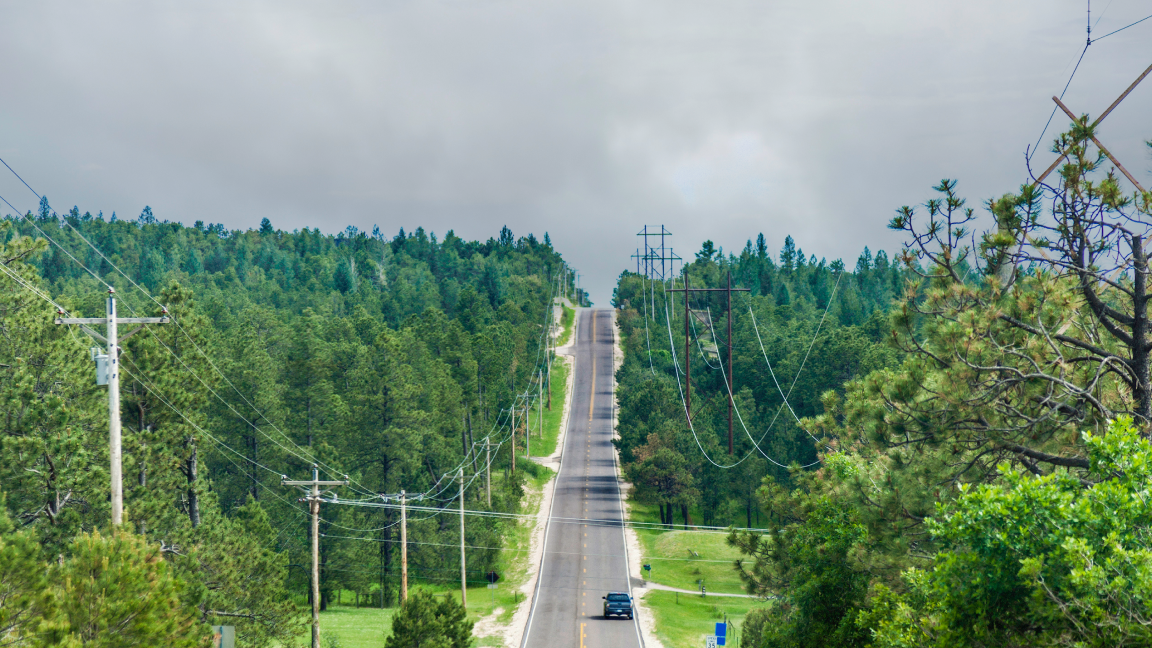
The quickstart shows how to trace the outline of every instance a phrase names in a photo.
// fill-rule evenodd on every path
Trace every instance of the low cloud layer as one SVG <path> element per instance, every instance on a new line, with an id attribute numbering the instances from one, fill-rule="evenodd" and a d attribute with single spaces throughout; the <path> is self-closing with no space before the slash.
<path id="1" fill-rule="evenodd" d="M 679 254 L 689 257 L 706 237 L 733 251 L 762 231 L 775 249 L 789 233 L 807 253 L 852 261 L 864 246 L 894 250 L 901 240 L 883 227 L 895 208 L 929 199 L 934 182 L 953 176 L 974 205 L 1018 187 L 1025 177 L 1024 148 L 1035 142 L 1085 42 L 1085 4 L 1078 2 L 919 2 L 914 0 L 794 2 L 537 2 L 295 3 L 288 2 L 116 3 L 24 3 L 5 6 L 0 153 L 57 206 L 135 217 L 146 204 L 161 218 L 254 227 L 266 216 L 279 228 L 415 228 L 487 239 L 506 224 L 517 234 L 549 232 L 601 306 L 608 303 L 615 277 L 631 264 L 641 226 L 665 223 Z M 1065 98 L 1073 110 L 1098 115 L 1152 60 L 1152 20 L 1091 45 Z M 1102 140 L 1142 179 L 1152 178 L 1146 139 L 1152 138 L 1152 81 L 1147 81 L 1101 127 Z M 1143 17 L 1147 3 L 1113 0 L 1093 29 L 1098 36 Z M 0 194 L 22 209 L 35 207 L 34 197 L 7 176 L 0 179 Z M 1068 123 L 1055 118 L 1034 164 L 1048 166 L 1050 138 Z"/>

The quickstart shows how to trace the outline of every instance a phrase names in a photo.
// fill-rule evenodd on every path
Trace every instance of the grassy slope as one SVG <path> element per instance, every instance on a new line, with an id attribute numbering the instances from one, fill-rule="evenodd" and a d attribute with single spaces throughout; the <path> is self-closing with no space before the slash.
<path id="1" fill-rule="evenodd" d="M 391 619 L 397 609 L 359 608 L 348 606 L 333 606 L 320 614 L 321 645 L 326 647 L 330 645 L 342 648 L 378 648 L 383 645 L 385 634 L 390 627 Z M 301 638 L 305 646 L 310 635 L 310 630 L 306 630 Z"/>
<path id="2" fill-rule="evenodd" d="M 728 646 L 738 646 L 737 642 L 732 640 L 734 632 L 738 633 L 744 617 L 752 608 L 767 605 L 752 599 L 715 597 L 704 597 L 661 591 L 649 591 L 643 599 L 654 617 L 657 635 L 666 648 L 696 647 L 705 645 L 704 637 L 715 633 L 715 623 L 724 620 L 726 614 L 730 625 Z"/>
<path id="3" fill-rule="evenodd" d="M 652 572 L 645 572 L 648 580 L 664 585 L 691 590 L 699 589 L 698 580 L 703 579 L 709 591 L 727 593 L 744 593 L 742 583 L 733 568 L 733 561 L 740 557 L 739 552 L 726 544 L 726 534 L 692 531 L 637 530 L 637 534 L 642 546 L 641 564 L 652 564 Z M 630 502 L 631 519 L 637 521 L 659 521 L 655 505 L 646 505 Z"/>
<path id="4" fill-rule="evenodd" d="M 544 437 L 540 439 L 534 436 L 532 443 L 532 456 L 539 457 L 547 457 L 555 451 L 560 430 L 561 417 L 566 396 L 565 392 L 569 370 L 569 366 L 564 360 L 557 358 L 554 362 L 552 368 L 552 410 L 544 409 Z M 529 420 L 535 430 L 538 424 L 537 412 L 532 412 Z"/>
<path id="5" fill-rule="evenodd" d="M 567 344 L 571 337 L 573 328 L 575 311 L 562 304 L 562 309 L 561 324 L 562 330 L 556 341 L 556 346 L 563 346 Z"/>

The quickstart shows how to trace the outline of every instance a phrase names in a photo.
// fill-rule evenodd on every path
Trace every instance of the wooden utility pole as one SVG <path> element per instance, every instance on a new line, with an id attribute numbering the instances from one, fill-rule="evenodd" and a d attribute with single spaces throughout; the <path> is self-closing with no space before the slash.
<path id="1" fill-rule="evenodd" d="M 407 555 L 406 508 L 406 494 L 404 490 L 400 491 L 400 505 L 401 527 L 400 537 L 401 541 L 401 569 L 400 600 L 402 605 L 407 599 L 408 564 Z"/>
<path id="2" fill-rule="evenodd" d="M 464 511 L 464 478 L 462 467 L 459 472 L 460 487 L 459 494 L 460 522 L 460 548 L 461 570 L 461 583 L 462 607 L 467 608 L 466 573 Z"/>
<path id="3" fill-rule="evenodd" d="M 749 289 L 732 287 L 730 271 L 727 277 L 727 286 L 723 288 L 690 288 L 688 284 L 688 275 L 685 271 L 684 279 L 685 287 L 681 289 L 669 289 L 668 292 L 683 292 L 685 296 L 685 331 L 686 415 L 687 421 L 691 426 L 691 397 L 690 392 L 691 380 L 690 357 L 690 341 L 689 322 L 691 315 L 691 311 L 689 307 L 689 292 L 724 292 L 727 296 L 728 321 L 727 326 L 728 337 L 727 341 L 728 353 L 727 381 L 728 395 L 728 451 L 730 455 L 734 452 L 733 420 L 734 394 L 734 389 L 732 367 L 732 292 L 749 292 Z"/>
<path id="4" fill-rule="evenodd" d="M 543 413 L 544 409 L 543 394 L 544 376 L 542 371 L 540 371 L 538 379 L 538 436 L 542 441 L 543 431 Z"/>
<path id="5" fill-rule="evenodd" d="M 320 486 L 347 486 L 349 481 L 346 475 L 343 481 L 323 481 L 319 479 L 318 468 L 314 463 L 312 479 L 307 481 L 297 480 L 288 480 L 286 476 L 282 476 L 282 485 L 306 488 L 307 496 L 303 499 L 309 502 L 311 516 L 312 566 L 311 575 L 312 621 L 312 648 L 320 648 L 319 609 L 320 601 L 319 572 L 319 514 L 321 495 Z"/>
<path id="6" fill-rule="evenodd" d="M 486 490 L 487 504 L 490 509 L 491 505 L 491 471 L 490 473 L 491 463 L 490 440 L 486 435 L 485 440 L 485 445 L 486 457 L 485 462 L 486 484 Z"/>
<path id="7" fill-rule="evenodd" d="M 121 432 L 120 397 L 119 342 L 125 340 L 148 324 L 165 324 L 170 321 L 165 307 L 162 317 L 140 318 L 117 318 L 115 290 L 110 288 L 106 302 L 106 318 L 57 318 L 54 323 L 80 325 L 82 330 L 93 338 L 106 343 L 106 354 L 102 357 L 94 353 L 92 358 L 97 361 L 97 384 L 108 384 L 111 514 L 113 526 L 120 526 L 123 521 L 122 438 Z M 141 324 L 124 336 L 118 336 L 118 324 Z M 86 325 L 106 325 L 106 336 L 102 336 Z"/>
<path id="8" fill-rule="evenodd" d="M 516 459 L 516 433 L 517 429 L 516 424 L 516 406 L 514 401 L 511 405 L 512 420 L 511 433 L 511 474 L 515 475 Z"/>

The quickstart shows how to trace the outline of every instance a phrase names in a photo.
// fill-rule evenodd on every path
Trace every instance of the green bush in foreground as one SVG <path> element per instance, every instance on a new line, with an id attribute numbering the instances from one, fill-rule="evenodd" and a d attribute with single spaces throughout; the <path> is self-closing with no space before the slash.
<path id="1" fill-rule="evenodd" d="M 68 546 L 68 556 L 59 556 L 50 564 L 44 559 L 43 550 L 28 533 L 17 531 L 0 506 L 0 646 L 92 648 L 115 648 L 165 646 L 175 648 L 202 646 L 207 640 L 207 627 L 197 619 L 195 604 L 187 600 L 190 593 L 161 554 L 160 548 L 131 533 L 116 531 L 109 537 L 96 532 L 78 535 Z"/>
<path id="2" fill-rule="evenodd" d="M 204 645 L 207 636 L 206 627 L 198 623 L 194 611 L 182 599 L 184 587 L 162 555 L 159 547 L 146 543 L 141 536 L 116 530 L 108 538 L 96 532 L 79 536 L 71 543 L 72 556 L 58 570 L 59 604 L 62 615 L 67 621 L 69 642 L 75 646 L 114 648 L 164 646 L 179 648 Z"/>
<path id="3" fill-rule="evenodd" d="M 1089 647 L 1148 646 L 1152 641 L 1152 508 L 1148 488 L 1152 473 L 1152 445 L 1138 434 L 1129 420 L 1113 422 L 1106 436 L 1084 435 L 1092 467 L 1086 482 L 1064 472 L 1039 478 L 1002 467 L 1004 482 L 965 490 L 956 503 L 941 509 L 929 528 L 944 547 L 930 569 L 906 571 L 907 594 L 897 594 L 880 587 L 873 602 L 874 645 L 880 648 L 914 646 L 1066 646 Z"/>
<path id="4" fill-rule="evenodd" d="M 385 648 L 469 648 L 472 643 L 471 634 L 474 622 L 468 621 L 466 611 L 462 605 L 448 596 L 438 601 L 432 593 L 425 591 L 413 592 L 392 620 L 392 633 L 385 642 Z"/>

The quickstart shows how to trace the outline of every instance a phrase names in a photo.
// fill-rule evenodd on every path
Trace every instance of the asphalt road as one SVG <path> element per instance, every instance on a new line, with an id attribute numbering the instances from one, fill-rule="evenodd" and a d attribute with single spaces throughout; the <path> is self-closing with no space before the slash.
<path id="1" fill-rule="evenodd" d="M 637 620 L 602 617 L 602 597 L 609 592 L 630 591 L 620 488 L 617 480 L 612 444 L 613 341 L 615 333 L 611 310 L 582 309 L 578 311 L 574 389 L 560 471 L 557 479 L 540 574 L 523 643 L 526 648 L 618 648 L 642 646 Z"/>

